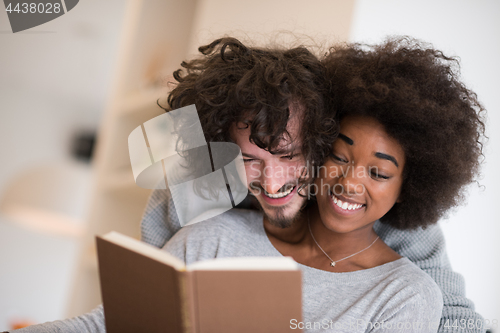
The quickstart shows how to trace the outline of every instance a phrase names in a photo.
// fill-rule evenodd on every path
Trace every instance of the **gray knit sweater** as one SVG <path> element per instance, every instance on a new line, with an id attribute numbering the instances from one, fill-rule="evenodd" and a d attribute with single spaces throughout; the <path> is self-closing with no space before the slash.
<path id="1" fill-rule="evenodd" d="M 406 258 L 399 259 L 373 268 L 351 272 L 337 273 L 325 271 L 299 264 L 302 274 L 302 296 L 303 318 L 290 318 L 287 326 L 293 330 L 303 328 L 305 333 L 318 332 L 357 333 L 378 333 L 394 331 L 400 333 L 433 333 L 437 332 L 442 310 L 442 296 L 439 288 L 429 276 Z M 247 210 L 233 210 L 210 220 L 185 227 L 174 235 L 163 248 L 188 264 L 207 259 L 230 257 L 266 256 L 278 257 L 282 255 L 271 243 L 264 229 L 263 216 L 260 212 Z"/>
<path id="2" fill-rule="evenodd" d="M 483 319 L 479 314 L 475 313 L 473 303 L 465 297 L 465 284 L 462 276 L 452 271 L 446 252 L 444 239 L 441 229 L 437 225 L 411 231 L 401 231 L 377 222 L 374 227 L 377 233 L 383 241 L 402 256 L 406 257 L 431 276 L 440 288 L 443 296 L 443 310 L 438 332 L 485 332 L 483 328 L 461 330 L 460 325 L 452 325 L 464 319 L 468 322 L 480 323 Z M 177 216 L 170 194 L 168 190 L 154 190 L 146 208 L 141 225 L 141 233 L 143 241 L 158 247 L 163 247 L 170 238 L 181 228 Z M 91 312 L 75 318 L 38 325 L 14 331 L 18 333 L 81 332 L 105 332 L 102 305 Z"/>

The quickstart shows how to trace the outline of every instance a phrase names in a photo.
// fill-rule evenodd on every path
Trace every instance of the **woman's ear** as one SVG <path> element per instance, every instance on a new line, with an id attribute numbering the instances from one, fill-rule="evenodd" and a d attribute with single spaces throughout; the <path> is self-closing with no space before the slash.
<path id="1" fill-rule="evenodd" d="M 401 194 L 400 194 L 397 199 L 396 202 L 397 203 L 401 203 L 403 200 Z"/>

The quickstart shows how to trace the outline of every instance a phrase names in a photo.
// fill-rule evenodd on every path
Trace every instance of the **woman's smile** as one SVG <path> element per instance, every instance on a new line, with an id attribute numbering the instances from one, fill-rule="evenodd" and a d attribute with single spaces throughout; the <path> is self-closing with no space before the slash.
<path id="1" fill-rule="evenodd" d="M 338 196 L 331 192 L 330 197 L 330 203 L 333 209 L 338 213 L 344 215 L 349 215 L 354 214 L 360 211 L 366 207 L 366 205 L 359 203 L 357 203 L 342 196 Z"/>

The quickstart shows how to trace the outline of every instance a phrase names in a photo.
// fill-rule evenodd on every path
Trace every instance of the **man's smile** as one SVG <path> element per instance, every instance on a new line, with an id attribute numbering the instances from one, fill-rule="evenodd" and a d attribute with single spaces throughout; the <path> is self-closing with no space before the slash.
<path id="1" fill-rule="evenodd" d="M 277 199 L 285 197 L 291 193 L 295 188 L 297 186 L 291 186 L 286 189 L 287 190 L 277 192 L 277 193 L 272 194 L 267 192 L 266 190 L 262 189 L 264 194 L 265 195 L 270 198 L 275 199 Z"/>
<path id="2" fill-rule="evenodd" d="M 261 194 L 263 201 L 269 205 L 274 206 L 282 206 L 289 203 L 295 196 L 297 192 L 297 185 L 284 187 L 286 190 L 282 190 L 275 193 L 270 193 L 268 192 L 260 186 L 258 189 L 260 193 L 254 193 L 254 195 Z"/>

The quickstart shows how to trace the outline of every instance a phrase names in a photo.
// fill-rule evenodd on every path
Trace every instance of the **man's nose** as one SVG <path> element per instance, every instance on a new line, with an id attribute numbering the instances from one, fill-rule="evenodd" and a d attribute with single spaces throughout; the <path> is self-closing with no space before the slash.
<path id="1" fill-rule="evenodd" d="M 285 180 L 283 172 L 282 167 L 278 165 L 265 165 L 262 175 L 261 184 L 265 191 L 272 194 L 276 193 L 282 188 L 285 183 Z"/>

